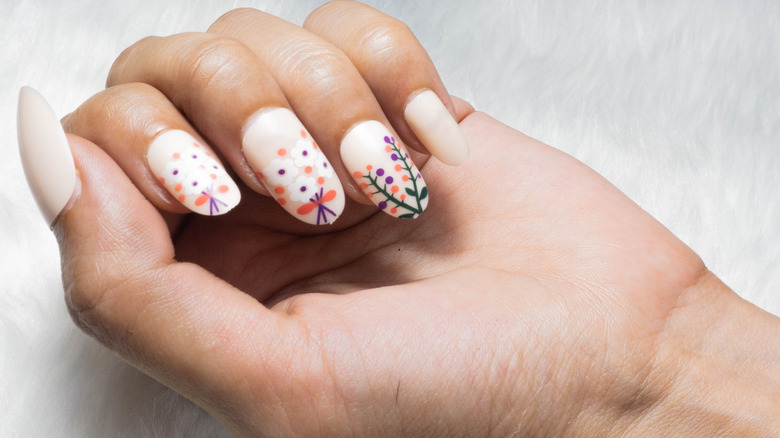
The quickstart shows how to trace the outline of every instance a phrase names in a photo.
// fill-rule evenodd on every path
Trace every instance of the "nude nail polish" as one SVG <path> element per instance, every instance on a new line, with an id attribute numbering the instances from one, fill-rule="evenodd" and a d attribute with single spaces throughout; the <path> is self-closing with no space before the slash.
<path id="1" fill-rule="evenodd" d="M 33 89 L 25 86 L 21 88 L 19 95 L 17 119 L 17 130 L 20 155 L 27 180 L 39 208 L 47 223 L 52 226 L 71 198 L 76 185 L 76 171 L 72 154 L 63 129 L 53 110 L 41 95 Z"/>
<path id="2" fill-rule="evenodd" d="M 404 118 L 414 133 L 432 155 L 444 163 L 450 165 L 460 165 L 468 158 L 469 149 L 468 143 L 459 126 L 450 113 L 435 93 L 429 89 L 416 94 L 408 103 L 404 111 Z"/>
<path id="3" fill-rule="evenodd" d="M 306 223 L 320 225 L 333 223 L 343 211 L 345 203 L 345 195 L 341 184 L 330 163 L 317 144 L 292 111 L 285 108 L 273 108 L 259 111 L 249 119 L 243 136 L 242 149 L 248 163 L 255 171 L 260 181 L 283 208 L 294 217 Z"/>
<path id="4" fill-rule="evenodd" d="M 226 213 L 240 203 L 241 194 L 237 186 L 227 173 L 211 148 L 201 143 L 186 131 L 173 129 L 161 133 L 150 144 L 147 154 L 148 165 L 161 184 L 183 205 L 195 213 L 212 216 Z"/>
<path id="5" fill-rule="evenodd" d="M 416 218 L 424 211 L 428 203 L 428 189 L 419 171 L 410 158 L 405 148 L 382 123 L 374 120 L 361 122 L 351 128 L 342 141 L 341 148 L 342 161 L 360 187 L 373 203 L 386 213 L 399 218 Z"/>

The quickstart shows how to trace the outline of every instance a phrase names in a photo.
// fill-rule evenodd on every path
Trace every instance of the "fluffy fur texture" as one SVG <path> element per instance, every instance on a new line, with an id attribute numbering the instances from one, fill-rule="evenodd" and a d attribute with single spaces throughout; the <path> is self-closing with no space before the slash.
<path id="1" fill-rule="evenodd" d="M 430 52 L 450 90 L 508 124 L 572 154 L 600 172 L 696 250 L 712 270 L 747 299 L 775 314 L 780 314 L 780 32 L 780 3 L 773 0 L 693 0 L 685 2 L 633 0 L 510 0 L 456 1 L 374 0 L 369 3 L 407 22 Z M 205 29 L 214 19 L 240 2 L 194 0 L 114 2 L 87 0 L 53 2 L 8 0 L 1 3 L 0 130 L 2 137 L 0 231 L 0 435 L 11 437 L 75 436 L 86 437 L 208 437 L 229 435 L 203 411 L 125 364 L 74 328 L 64 306 L 56 243 L 41 219 L 25 182 L 15 145 L 15 99 L 20 85 L 29 84 L 40 90 L 62 116 L 102 88 L 109 66 L 122 49 L 144 36 Z M 272 0 L 240 3 L 263 9 L 298 23 L 320 2 Z"/>

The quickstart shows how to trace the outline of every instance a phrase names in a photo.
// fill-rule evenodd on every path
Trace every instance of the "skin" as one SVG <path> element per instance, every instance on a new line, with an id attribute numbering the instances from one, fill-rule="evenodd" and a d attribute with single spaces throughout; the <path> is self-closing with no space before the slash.
<path id="1" fill-rule="evenodd" d="M 100 112 L 89 109 L 106 102 L 99 97 L 64 120 L 73 151 L 81 184 L 54 228 L 61 248 L 67 304 L 76 323 L 132 364 L 201 405 L 239 436 L 542 436 L 697 435 L 767 436 L 779 433 L 780 391 L 780 321 L 742 300 L 709 272 L 696 254 L 596 172 L 568 156 L 498 122 L 457 99 L 446 100 L 472 147 L 468 162 L 454 170 L 434 160 L 418 160 L 431 193 L 429 208 L 415 221 L 396 220 L 363 203 L 351 202 L 337 223 L 323 229 L 295 223 L 269 198 L 244 185 L 242 203 L 225 217 L 184 216 L 144 175 L 127 170 L 142 165 L 144 133 L 130 148 L 109 144 L 82 128 L 91 122 L 106 132 L 126 132 L 129 126 L 169 126 L 185 119 L 168 110 L 143 123 L 88 119 Z M 407 143 L 423 151 L 399 116 L 398 100 L 367 72 L 363 77 L 377 102 Z M 337 18 L 362 5 L 335 1 L 314 12 L 306 24 L 321 34 L 328 19 L 343 29 Z M 427 63 L 413 72 L 415 84 L 440 85 Z M 372 71 L 370 60 L 350 52 L 360 71 Z M 280 85 L 289 103 L 301 99 L 293 89 Z M 224 153 L 231 148 L 230 134 L 215 144 Z M 348 123 L 352 114 L 333 114 L 336 123 Z M 228 14 L 211 29 L 231 24 Z"/>

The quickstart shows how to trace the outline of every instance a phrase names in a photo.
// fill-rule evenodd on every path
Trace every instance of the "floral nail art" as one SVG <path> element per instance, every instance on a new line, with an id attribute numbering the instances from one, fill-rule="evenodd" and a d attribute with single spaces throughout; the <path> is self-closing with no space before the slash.
<path id="1" fill-rule="evenodd" d="M 352 174 L 369 198 L 381 209 L 396 217 L 403 218 L 415 218 L 423 212 L 427 205 L 428 190 L 419 172 L 407 153 L 401 149 L 394 137 L 384 136 L 385 151 L 389 159 L 382 163 L 367 164 L 364 171 L 357 171 Z"/>
<path id="2" fill-rule="evenodd" d="M 159 135 L 151 144 L 147 154 L 148 161 L 151 169 L 161 183 L 179 202 L 194 212 L 205 215 L 217 215 L 225 213 L 237 205 L 240 200 L 240 192 L 221 164 L 217 160 L 212 150 L 201 144 L 189 134 L 180 130 L 172 130 Z"/>
<path id="3" fill-rule="evenodd" d="M 397 140 L 383 123 L 373 120 L 359 122 L 349 130 L 342 141 L 341 148 L 342 161 L 366 196 L 384 212 L 398 218 L 416 218 L 424 211 L 428 203 L 428 189 L 419 171 L 410 158 L 404 146 Z"/>
<path id="4" fill-rule="evenodd" d="M 330 181 L 334 179 L 335 173 L 330 164 L 314 140 L 310 138 L 309 133 L 302 129 L 299 133 L 300 137 L 291 148 L 282 146 L 276 149 L 276 157 L 257 175 L 270 190 L 278 203 L 301 218 L 309 217 L 305 221 L 319 225 L 331 223 L 339 214 L 343 206 L 343 193 L 336 189 L 327 186 Z M 339 201 L 337 206 L 332 205 L 335 201 Z M 312 213 L 316 210 L 316 216 Z"/>

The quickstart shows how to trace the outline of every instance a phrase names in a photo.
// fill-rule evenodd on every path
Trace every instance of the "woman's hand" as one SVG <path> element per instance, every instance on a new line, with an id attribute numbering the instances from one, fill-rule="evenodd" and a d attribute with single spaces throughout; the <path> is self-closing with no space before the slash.
<path id="1" fill-rule="evenodd" d="M 736 329 L 749 320 L 752 332 L 777 333 L 777 321 L 738 299 L 709 272 L 693 252 L 595 172 L 565 154 L 516 132 L 448 95 L 428 57 L 405 25 L 359 3 L 336 1 L 313 11 L 302 29 L 255 10 L 235 10 L 220 18 L 207 32 L 141 40 L 122 54 L 110 72 L 109 87 L 63 120 L 78 171 L 78 188 L 54 226 L 61 247 L 68 306 L 77 324 L 139 368 L 201 405 L 237 434 L 249 436 L 477 436 L 646 433 L 664 426 L 681 431 L 707 424 L 730 406 L 733 389 L 748 387 L 777 351 Z M 734 430 L 771 431 L 772 393 L 756 390 L 748 397 L 760 405 L 732 412 Z M 426 152 L 452 164 L 465 160 L 466 144 L 453 120 L 457 120 L 472 152 L 460 168 L 447 167 Z M 741 364 L 743 370 L 725 384 L 718 377 Z M 199 166 L 217 166 L 215 172 L 196 172 Z M 186 162 L 193 150 L 209 154 Z M 697 391 L 711 390 L 704 402 Z"/>

